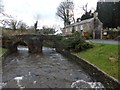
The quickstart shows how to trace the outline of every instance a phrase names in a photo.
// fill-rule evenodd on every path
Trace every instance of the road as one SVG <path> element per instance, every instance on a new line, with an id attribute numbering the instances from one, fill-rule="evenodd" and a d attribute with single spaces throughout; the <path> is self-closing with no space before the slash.
<path id="1" fill-rule="evenodd" d="M 112 40 L 106 40 L 94 39 L 89 39 L 91 40 L 86 40 L 86 42 L 88 42 L 98 43 L 105 44 L 109 44 L 118 45 L 119 44 L 120 46 L 120 42 Z"/>

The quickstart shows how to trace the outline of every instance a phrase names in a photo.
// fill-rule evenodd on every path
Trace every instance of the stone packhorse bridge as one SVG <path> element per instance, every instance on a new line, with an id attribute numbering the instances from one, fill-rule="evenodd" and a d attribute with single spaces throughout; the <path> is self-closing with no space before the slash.
<path id="1" fill-rule="evenodd" d="M 54 45 L 55 49 L 57 45 L 56 44 L 57 41 L 59 40 L 60 36 L 52 35 L 15 35 L 17 36 L 12 36 L 8 38 L 7 37 L 3 37 L 2 40 L 2 47 L 4 47 L 10 49 L 12 51 L 17 51 L 17 46 L 22 44 L 27 45 L 30 53 L 41 53 L 42 52 L 43 42 L 44 41 L 49 41 L 54 43 Z"/>

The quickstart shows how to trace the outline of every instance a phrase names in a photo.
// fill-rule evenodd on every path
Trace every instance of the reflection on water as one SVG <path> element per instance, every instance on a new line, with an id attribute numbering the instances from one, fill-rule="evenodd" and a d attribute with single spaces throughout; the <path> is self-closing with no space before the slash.
<path id="1" fill-rule="evenodd" d="M 28 50 L 27 46 L 19 46 L 18 45 L 17 50 L 21 51 L 19 50 L 23 50 L 28 51 Z"/>
<path id="2" fill-rule="evenodd" d="M 97 85 L 97 88 L 103 88 L 103 86 L 101 83 L 97 82 L 94 81 L 96 80 L 92 80 L 90 76 L 86 73 L 84 71 L 81 67 L 72 62 L 69 61 L 69 59 L 64 58 L 61 54 L 57 53 L 54 48 L 43 48 L 43 53 L 41 54 L 32 54 L 28 53 L 28 49 L 24 47 L 24 48 L 19 47 L 19 52 L 15 53 L 14 53 L 6 58 L 6 62 L 3 66 L 3 83 L 5 83 L 6 84 L 0 86 L 6 88 L 81 88 L 85 87 L 96 88 Z"/>

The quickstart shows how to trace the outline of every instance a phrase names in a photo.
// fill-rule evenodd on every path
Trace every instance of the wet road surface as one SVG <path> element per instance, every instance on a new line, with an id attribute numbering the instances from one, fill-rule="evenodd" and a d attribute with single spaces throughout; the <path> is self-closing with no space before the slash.
<path id="1" fill-rule="evenodd" d="M 21 48 L 19 51 L 7 57 L 4 64 L 2 68 L 2 82 L 1 84 L 3 88 L 69 88 L 74 87 L 87 88 L 94 87 L 95 85 L 95 83 L 91 83 L 96 81 L 92 79 L 88 74 L 83 71 L 81 67 L 70 61 L 66 58 L 61 55 L 62 54 L 57 53 L 54 49 L 46 48 L 43 49 L 43 53 L 41 54 L 30 54 L 25 48 Z M 96 82 L 98 87 L 103 87 L 101 83 L 97 82 L 99 83 Z M 78 87 L 77 84 L 80 84 Z M 87 83 L 88 82 L 90 83 Z"/>
<path id="2" fill-rule="evenodd" d="M 89 39 L 91 40 L 86 40 L 86 42 L 90 42 L 103 44 L 111 44 L 116 45 L 120 45 L 120 42 L 119 41 L 111 40 L 107 40 L 95 39 Z"/>

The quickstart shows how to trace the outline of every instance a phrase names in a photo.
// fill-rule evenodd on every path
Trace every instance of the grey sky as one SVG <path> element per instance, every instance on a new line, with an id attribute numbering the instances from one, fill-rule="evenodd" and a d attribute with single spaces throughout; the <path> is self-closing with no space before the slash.
<path id="1" fill-rule="evenodd" d="M 28 24 L 29 26 L 34 24 L 34 23 L 36 19 L 36 15 L 39 15 L 39 27 L 43 27 L 41 26 L 46 25 L 50 26 L 57 25 L 61 25 L 59 26 L 63 27 L 63 22 L 59 19 L 57 18 L 55 14 L 57 10 L 57 8 L 62 0 L 3 0 L 4 7 L 5 13 L 9 14 L 18 19 L 18 20 L 22 20 Z M 82 9 L 80 7 L 86 4 L 87 2 L 88 4 L 88 9 L 96 9 L 96 5 L 98 0 L 73 0 L 75 4 L 75 18 L 79 17 L 84 13 Z"/>

